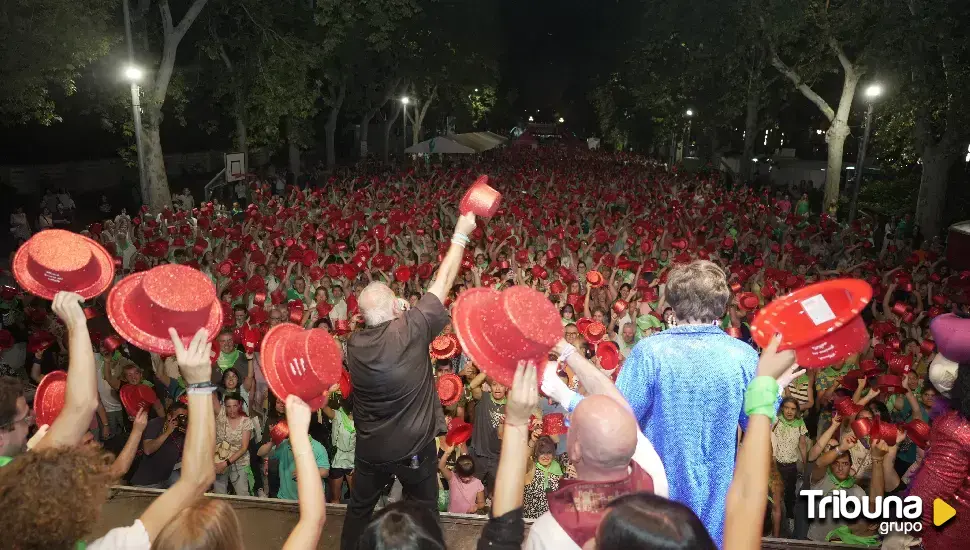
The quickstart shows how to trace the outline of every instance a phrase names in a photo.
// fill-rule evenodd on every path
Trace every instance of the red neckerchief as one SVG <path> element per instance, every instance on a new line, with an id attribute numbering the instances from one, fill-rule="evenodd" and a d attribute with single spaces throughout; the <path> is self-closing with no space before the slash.
<path id="1" fill-rule="evenodd" d="M 560 480 L 558 489 L 547 494 L 550 513 L 577 546 L 581 546 L 590 539 L 595 538 L 597 528 L 606 510 L 606 505 L 614 499 L 624 495 L 645 491 L 653 493 L 654 487 L 652 477 L 635 463 L 631 462 L 631 473 L 627 478 L 612 482 L 591 482 L 579 480 Z"/>

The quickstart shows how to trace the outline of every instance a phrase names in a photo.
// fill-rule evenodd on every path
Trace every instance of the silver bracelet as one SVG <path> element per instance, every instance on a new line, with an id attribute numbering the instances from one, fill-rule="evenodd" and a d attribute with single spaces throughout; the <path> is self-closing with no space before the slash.
<path id="1" fill-rule="evenodd" d="M 468 243 L 462 241 L 455 238 L 454 237 L 451 241 L 452 244 L 460 246 L 461 248 L 465 248 Z"/>
<path id="2" fill-rule="evenodd" d="M 214 393 L 218 387 L 214 386 L 194 387 L 190 387 L 186 389 L 186 393 L 190 395 L 208 395 Z"/>

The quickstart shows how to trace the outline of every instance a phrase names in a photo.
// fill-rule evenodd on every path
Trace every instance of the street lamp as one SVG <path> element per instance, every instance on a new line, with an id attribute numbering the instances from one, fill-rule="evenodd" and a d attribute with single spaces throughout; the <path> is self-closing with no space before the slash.
<path id="1" fill-rule="evenodd" d="M 124 71 L 124 75 L 127 80 L 131 82 L 138 82 L 142 79 L 143 75 L 143 71 L 139 67 L 132 65 L 128 65 Z"/>
<path id="2" fill-rule="evenodd" d="M 529 116 L 528 121 L 530 122 L 534 122 L 534 118 L 533 116 Z"/>
<path id="3" fill-rule="evenodd" d="M 694 113 L 692 109 L 687 109 L 685 113 L 687 120 L 686 130 L 685 134 L 684 153 L 689 157 L 690 137 L 691 131 L 692 117 Z"/>
<path id="4" fill-rule="evenodd" d="M 857 205 L 864 169 L 867 145 L 871 130 L 874 102 L 883 94 L 883 89 L 881 85 L 877 83 L 873 83 L 864 89 L 864 95 L 867 101 L 867 107 L 863 137 L 861 143 L 856 165 L 855 178 L 850 206 L 848 219 L 850 223 L 854 221 L 857 213 Z"/>
<path id="5" fill-rule="evenodd" d="M 407 108 L 410 102 L 410 98 L 407 96 L 401 97 L 401 102 L 403 107 L 402 111 L 403 123 L 403 141 L 404 149 L 407 150 Z"/>
<path id="6" fill-rule="evenodd" d="M 686 116 L 688 117 L 692 117 L 694 113 L 693 112 L 691 109 L 688 109 L 686 112 Z"/>
<path id="7" fill-rule="evenodd" d="M 558 120 L 559 123 L 561 124 L 565 122 L 564 118 L 562 117 L 561 116 Z"/>

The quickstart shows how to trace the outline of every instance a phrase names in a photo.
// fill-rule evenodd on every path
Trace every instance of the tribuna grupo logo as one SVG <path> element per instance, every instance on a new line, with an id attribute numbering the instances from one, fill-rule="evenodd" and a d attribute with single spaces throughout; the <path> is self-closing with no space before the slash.
<path id="1" fill-rule="evenodd" d="M 848 495 L 843 489 L 827 492 L 820 490 L 801 490 L 800 494 L 808 499 L 808 509 L 809 519 L 840 519 L 851 520 L 866 519 L 880 522 L 879 531 L 883 535 L 894 532 L 908 533 L 922 531 L 923 502 L 920 498 L 913 496 L 902 498 L 898 496 L 880 497 L 873 499 Z"/>

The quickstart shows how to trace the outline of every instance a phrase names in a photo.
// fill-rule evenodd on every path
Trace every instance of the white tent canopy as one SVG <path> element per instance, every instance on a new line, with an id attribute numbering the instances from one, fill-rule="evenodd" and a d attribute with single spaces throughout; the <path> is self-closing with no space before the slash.
<path id="1" fill-rule="evenodd" d="M 429 154 L 433 153 L 452 154 L 473 154 L 489 150 L 505 143 L 506 138 L 490 132 L 471 132 L 473 133 L 451 134 L 432 138 L 408 147 L 404 152 L 412 154 Z"/>

